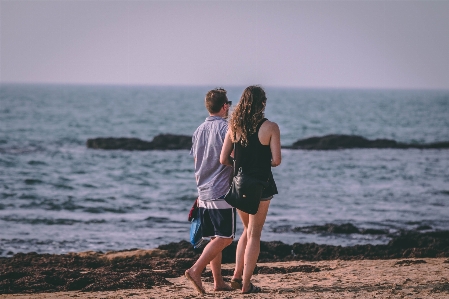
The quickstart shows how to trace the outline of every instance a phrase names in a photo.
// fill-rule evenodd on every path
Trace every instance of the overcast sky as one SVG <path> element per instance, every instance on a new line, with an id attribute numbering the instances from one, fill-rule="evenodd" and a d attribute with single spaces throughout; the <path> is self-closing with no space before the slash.
<path id="1" fill-rule="evenodd" d="M 63 0 L 44 1 L 0 0 L 0 82 L 166 85 L 212 85 L 219 86 L 261 84 L 267 86 L 351 88 L 404 88 L 449 89 L 449 1 L 153 1 Z"/>

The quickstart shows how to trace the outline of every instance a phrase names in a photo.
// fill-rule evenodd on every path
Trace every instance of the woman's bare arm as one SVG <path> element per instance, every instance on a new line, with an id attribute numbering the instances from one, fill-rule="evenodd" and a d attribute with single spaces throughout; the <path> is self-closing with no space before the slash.
<path id="1" fill-rule="evenodd" d="M 272 155 L 271 167 L 275 167 L 281 164 L 281 159 L 282 161 L 281 154 L 280 131 L 279 126 L 275 123 L 271 121 L 270 128 L 271 133 L 270 144 L 270 148 Z"/>
<path id="2" fill-rule="evenodd" d="M 233 150 L 233 146 L 230 134 L 230 130 L 228 130 L 228 131 L 226 134 L 223 146 L 221 151 L 220 158 L 220 163 L 224 165 L 233 166 L 233 159 L 231 156 L 231 154 Z"/>

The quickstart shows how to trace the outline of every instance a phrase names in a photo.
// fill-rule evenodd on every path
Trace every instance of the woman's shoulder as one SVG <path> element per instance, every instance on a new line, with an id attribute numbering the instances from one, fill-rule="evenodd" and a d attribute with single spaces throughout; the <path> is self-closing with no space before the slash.
<path id="1" fill-rule="evenodd" d="M 268 131 L 275 130 L 279 130 L 279 127 L 277 123 L 267 119 L 262 123 L 261 128 L 261 130 L 270 130 Z"/>
<path id="2" fill-rule="evenodd" d="M 260 128 L 259 133 L 258 135 L 259 139 L 259 140 L 262 145 L 268 145 L 270 144 L 270 140 L 272 140 L 273 136 L 280 136 L 280 132 L 277 123 L 267 120 L 266 121 L 265 120 Z"/>

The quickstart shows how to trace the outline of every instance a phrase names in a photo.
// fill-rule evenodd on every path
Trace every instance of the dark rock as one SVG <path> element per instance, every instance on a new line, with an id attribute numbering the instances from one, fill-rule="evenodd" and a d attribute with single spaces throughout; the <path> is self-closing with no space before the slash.
<path id="1" fill-rule="evenodd" d="M 432 228 L 431 226 L 427 225 L 421 225 L 419 226 L 415 229 L 419 231 L 424 230 L 431 230 Z"/>
<path id="2" fill-rule="evenodd" d="M 363 137 L 354 135 L 346 135 L 333 134 L 320 137 L 314 137 L 298 140 L 290 146 L 286 146 L 282 148 L 311 150 L 335 150 L 340 149 L 363 148 L 397 148 L 404 149 L 408 148 L 429 149 L 433 148 L 436 149 L 445 149 L 449 148 L 449 142 L 442 142 L 426 144 L 414 144 L 400 143 L 393 140 L 385 139 L 381 139 L 369 140 Z"/>
<path id="3" fill-rule="evenodd" d="M 162 265 L 148 256 L 139 256 L 127 258 L 118 258 L 111 260 L 97 256 L 81 256 L 72 254 L 62 255 L 38 254 L 33 253 L 25 254 L 20 253 L 10 258 L 0 259 L 0 293 L 24 293 L 49 292 L 75 290 L 86 291 L 98 291 L 115 290 L 125 288 L 150 288 L 154 285 L 164 285 L 171 284 L 164 277 L 177 277 L 183 273 L 179 270 L 175 273 L 171 269 L 186 269 L 187 265 L 192 265 L 194 261 L 189 259 L 189 263 L 183 263 L 181 259 L 165 260 Z M 170 269 L 163 275 L 155 270 L 160 269 Z"/>
<path id="4" fill-rule="evenodd" d="M 419 246 L 418 241 L 418 240 L 414 238 L 415 237 L 408 235 L 404 235 L 406 236 L 400 236 L 390 241 L 388 245 L 394 248 L 404 249 L 417 247 Z"/>
<path id="5" fill-rule="evenodd" d="M 431 143 L 426 145 L 423 145 L 423 148 L 427 148 L 440 149 L 445 149 L 449 148 L 449 142 L 439 142 L 435 143 Z"/>
<path id="6" fill-rule="evenodd" d="M 192 145 L 192 136 L 165 134 L 161 134 L 156 136 L 155 136 L 151 142 L 142 140 L 137 138 L 112 138 L 114 137 L 88 139 L 86 143 L 87 147 L 93 149 L 116 150 L 138 150 L 142 151 L 147 150 L 169 150 L 186 149 L 190 149 Z"/>
<path id="7" fill-rule="evenodd" d="M 341 234 L 345 234 L 360 233 L 360 230 L 352 224 L 351 223 L 348 223 L 344 224 L 340 224 L 342 225 L 334 224 L 326 224 L 323 226 L 317 226 L 297 227 L 292 229 L 292 231 L 296 232 L 311 233 L 319 233 L 317 232 L 324 233 L 322 232 Z"/>
<path id="8" fill-rule="evenodd" d="M 360 148 L 396 148 L 405 149 L 409 148 L 428 149 L 449 149 L 449 142 L 441 142 L 426 144 L 412 144 L 400 143 L 396 141 L 387 139 L 381 139 L 369 140 L 363 137 L 354 135 L 346 135 L 332 134 L 319 137 L 314 137 L 298 140 L 290 146 L 284 146 L 282 148 L 312 150 L 330 150 Z M 122 137 L 116 138 L 112 137 L 88 139 L 86 143 L 88 148 L 110 150 L 167 150 L 190 149 L 192 145 L 192 141 L 191 136 L 170 134 L 161 134 L 154 137 L 152 141 L 147 141 L 136 138 L 128 138 Z"/>
<path id="9" fill-rule="evenodd" d="M 443 282 L 441 283 L 437 283 L 435 287 L 430 291 L 434 293 L 439 293 L 444 292 L 449 293 L 449 282 Z"/>
<path id="10" fill-rule="evenodd" d="M 192 136 L 179 135 L 165 134 L 161 134 L 154 137 L 152 143 L 154 145 L 154 149 L 188 149 L 190 150 L 192 146 Z"/>
<path id="11" fill-rule="evenodd" d="M 360 229 L 349 223 L 339 225 L 337 224 L 326 224 L 322 226 L 317 226 L 295 227 L 293 228 L 289 225 L 281 226 L 272 228 L 272 231 L 277 233 L 290 232 L 297 232 L 314 234 L 315 233 L 322 233 L 345 234 L 351 234 L 355 233 L 360 234 L 383 235 L 389 234 L 389 231 L 385 229 Z"/>
<path id="12" fill-rule="evenodd" d="M 362 234 L 379 235 L 385 235 L 389 233 L 388 230 L 376 229 L 361 229 L 360 232 Z"/>
<path id="13" fill-rule="evenodd" d="M 420 264 L 427 263 L 426 261 L 422 260 L 403 260 L 396 262 L 395 265 L 402 266 L 408 266 L 416 264 Z"/>
<path id="14" fill-rule="evenodd" d="M 313 243 L 302 244 L 298 243 L 291 245 L 277 241 L 269 242 L 261 242 L 261 248 L 259 258 L 259 262 L 266 262 L 296 260 L 317 260 L 342 259 L 372 259 L 379 258 L 383 259 L 413 257 L 417 258 L 426 257 L 449 257 L 449 231 L 419 233 L 415 231 L 410 232 L 403 232 L 398 236 L 393 236 L 391 241 L 385 245 L 358 245 L 345 247 L 328 245 L 320 245 Z M 168 245 L 172 253 L 167 255 L 174 258 L 177 254 L 177 249 L 182 249 L 190 253 L 191 259 L 197 259 L 200 253 L 193 250 L 188 242 L 184 241 L 179 243 L 173 243 Z M 234 242 L 223 251 L 223 259 L 227 263 L 231 263 L 235 262 L 235 256 L 236 242 Z M 167 244 L 158 248 L 161 249 L 167 249 Z M 190 250 L 184 247 L 185 245 L 190 246 Z M 320 227 L 334 227 L 325 225 Z M 352 229 L 353 230 L 352 226 L 346 226 Z M 182 248 L 177 248 L 180 244 Z"/>
<path id="15" fill-rule="evenodd" d="M 190 242 L 184 240 L 177 243 L 171 243 L 163 245 L 160 245 L 157 249 L 165 250 L 167 251 L 167 255 L 171 257 L 172 258 L 180 257 L 187 258 L 194 258 L 200 255 L 202 251 L 198 251 L 194 250 Z"/>
<path id="16" fill-rule="evenodd" d="M 291 245 L 285 244 L 283 242 L 277 241 L 274 241 L 270 242 L 261 242 L 260 250 L 261 254 L 258 256 L 262 259 L 269 258 L 269 259 L 278 260 L 282 260 L 286 257 L 291 255 L 292 253 L 292 249 Z"/>
<path id="17" fill-rule="evenodd" d="M 87 274 L 86 276 L 78 278 L 70 282 L 67 286 L 67 290 L 71 291 L 74 290 L 81 290 L 93 282 L 94 282 Z"/>
<path id="18" fill-rule="evenodd" d="M 154 149 L 153 145 L 149 142 L 140 139 L 134 138 L 114 138 L 111 137 L 107 138 L 103 138 L 87 139 L 87 148 L 97 149 L 114 150 L 120 149 L 127 150 L 150 150 Z"/>
<path id="19" fill-rule="evenodd" d="M 360 232 L 359 229 L 352 224 L 350 223 L 345 223 L 347 224 L 338 225 L 334 225 L 328 224 L 328 232 L 343 234 L 347 234 L 358 233 Z"/>

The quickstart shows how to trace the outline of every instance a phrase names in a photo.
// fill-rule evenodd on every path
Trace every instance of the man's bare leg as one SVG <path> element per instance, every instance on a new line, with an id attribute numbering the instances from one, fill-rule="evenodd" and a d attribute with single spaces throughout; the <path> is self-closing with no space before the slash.
<path id="1" fill-rule="evenodd" d="M 204 289 L 202 286 L 201 278 L 201 274 L 207 265 L 227 246 L 232 242 L 232 239 L 222 238 L 214 238 L 207 244 L 198 260 L 196 262 L 190 269 L 186 270 L 186 276 L 188 275 L 193 281 L 194 284 L 200 288 Z"/>
<path id="2" fill-rule="evenodd" d="M 232 287 L 225 283 L 223 279 L 221 271 L 222 257 L 222 252 L 220 252 L 210 263 L 210 265 L 214 280 L 214 290 L 217 291 L 229 291 L 233 290 Z M 229 244 L 231 244 L 232 240 L 233 239 L 229 238 Z"/>

